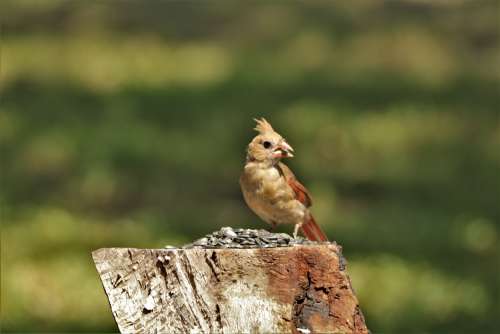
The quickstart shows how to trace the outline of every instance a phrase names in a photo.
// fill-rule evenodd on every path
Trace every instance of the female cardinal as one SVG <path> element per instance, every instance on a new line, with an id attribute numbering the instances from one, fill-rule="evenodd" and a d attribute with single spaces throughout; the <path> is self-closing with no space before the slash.
<path id="1" fill-rule="evenodd" d="M 297 180 L 292 172 L 285 164 L 280 161 L 282 158 L 293 157 L 293 149 L 282 136 L 278 134 L 266 120 L 263 118 L 256 121 L 258 126 L 254 129 L 260 133 L 248 145 L 246 161 L 243 172 L 240 178 L 240 183 L 245 201 L 252 210 L 262 219 L 273 226 L 280 224 L 295 224 L 293 235 L 296 239 L 299 228 L 308 239 L 315 241 L 328 241 L 327 237 L 316 223 L 308 208 L 312 205 L 311 198 L 306 188 Z"/>

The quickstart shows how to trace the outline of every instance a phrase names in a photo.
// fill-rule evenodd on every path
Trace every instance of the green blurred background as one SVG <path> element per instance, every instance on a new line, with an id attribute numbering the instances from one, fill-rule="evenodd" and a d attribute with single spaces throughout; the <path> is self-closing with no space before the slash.
<path id="1" fill-rule="evenodd" d="M 1 105 L 0 118 L 2 234 L 1 311 L 3 331 L 117 331 L 89 253 L 94 249 L 114 246 L 158 248 L 167 244 L 181 245 L 223 226 L 266 228 L 243 203 L 238 183 L 246 145 L 254 135 L 252 118 L 265 116 L 296 150 L 296 158 L 287 162 L 313 194 L 315 215 L 330 237 L 344 246 L 349 271 L 370 329 L 376 333 L 492 333 L 500 327 L 500 245 L 500 134 L 499 101 L 500 65 L 499 1 L 317 1 L 277 2 L 133 1 L 65 1 L 3 0 L 1 6 Z"/>

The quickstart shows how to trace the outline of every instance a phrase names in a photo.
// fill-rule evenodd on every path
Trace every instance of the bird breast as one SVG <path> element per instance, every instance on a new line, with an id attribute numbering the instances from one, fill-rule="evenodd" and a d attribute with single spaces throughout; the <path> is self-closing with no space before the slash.
<path id="1" fill-rule="evenodd" d="M 265 199 L 274 203 L 280 200 L 287 200 L 292 199 L 287 190 L 288 185 L 276 167 L 263 168 L 255 168 L 249 167 L 245 168 L 250 186 L 254 190 L 256 195 L 265 198 Z"/>
<path id="2" fill-rule="evenodd" d="M 305 207 L 296 199 L 293 191 L 277 168 L 273 166 L 261 166 L 257 163 L 248 163 L 245 167 L 243 174 L 240 181 L 244 197 L 247 203 L 254 212 L 267 222 L 282 223 L 294 223 L 303 218 Z"/>

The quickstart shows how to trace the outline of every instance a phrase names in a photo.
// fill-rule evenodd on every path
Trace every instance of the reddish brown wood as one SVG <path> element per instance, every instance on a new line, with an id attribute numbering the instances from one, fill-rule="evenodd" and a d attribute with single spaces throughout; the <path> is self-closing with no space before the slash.
<path id="1" fill-rule="evenodd" d="M 125 333 L 181 332 L 222 333 L 248 332 L 313 333 L 369 333 L 346 271 L 340 247 L 333 243 L 310 245 L 297 245 L 289 247 L 246 249 L 163 249 L 151 250 L 129 249 L 102 249 L 94 252 L 93 256 L 120 330 Z"/>

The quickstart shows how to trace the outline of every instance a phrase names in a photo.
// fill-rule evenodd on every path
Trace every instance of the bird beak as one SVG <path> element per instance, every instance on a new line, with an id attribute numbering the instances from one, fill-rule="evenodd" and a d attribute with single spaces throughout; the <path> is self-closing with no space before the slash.
<path id="1" fill-rule="evenodd" d="M 277 158 L 281 158 L 290 157 L 290 158 L 294 156 L 292 152 L 294 152 L 294 149 L 285 141 L 283 141 L 279 144 L 278 144 L 273 153 L 274 157 Z"/>

